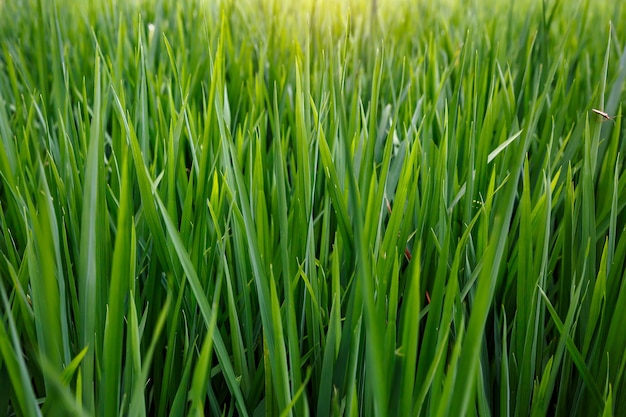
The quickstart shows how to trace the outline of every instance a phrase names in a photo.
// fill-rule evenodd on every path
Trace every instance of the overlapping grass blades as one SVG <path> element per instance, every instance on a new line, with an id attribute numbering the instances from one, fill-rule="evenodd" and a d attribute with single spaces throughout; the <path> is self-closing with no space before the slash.
<path id="1" fill-rule="evenodd" d="M 0 291 L 2 310 L 0 333 L 0 379 L 10 385 L 0 392 L 0 413 L 11 415 L 222 415 L 229 416 L 624 415 L 626 337 L 621 328 L 626 308 L 626 186 L 622 110 L 626 75 L 625 10 L 608 2 L 497 2 L 493 7 L 419 2 L 299 2 L 169 1 L 127 3 L 104 0 L 75 5 L 65 0 L 0 3 Z M 618 116 L 612 122 L 597 118 L 592 108 Z"/>

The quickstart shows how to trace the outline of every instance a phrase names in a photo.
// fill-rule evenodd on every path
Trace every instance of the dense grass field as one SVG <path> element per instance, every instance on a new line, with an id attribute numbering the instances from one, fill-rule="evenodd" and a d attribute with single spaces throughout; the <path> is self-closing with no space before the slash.
<path id="1" fill-rule="evenodd" d="M 16 416 L 393 416 L 626 416 L 626 182 L 623 108 L 626 74 L 626 11 L 618 1 L 439 2 L 419 1 L 221 1 L 24 0 L 0 4 L 0 415 Z"/>

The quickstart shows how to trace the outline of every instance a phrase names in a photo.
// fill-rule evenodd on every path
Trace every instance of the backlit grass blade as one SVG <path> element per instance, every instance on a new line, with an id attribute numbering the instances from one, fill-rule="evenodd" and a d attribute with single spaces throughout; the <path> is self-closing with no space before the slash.
<path id="1" fill-rule="evenodd" d="M 275 168 L 274 172 L 276 181 L 279 216 L 280 238 L 280 260 L 282 264 L 283 284 L 283 292 L 285 301 L 286 329 L 288 347 L 288 351 L 292 368 L 299 368 L 295 371 L 294 385 L 299 385 L 301 377 L 299 374 L 301 365 L 301 354 L 299 350 L 299 338 L 297 330 L 296 305 L 292 285 L 292 274 L 290 266 L 289 251 L 290 232 L 288 225 L 287 193 L 285 186 L 284 167 L 283 163 L 284 159 L 282 151 L 282 141 L 278 139 L 274 142 L 275 156 Z"/>
<path id="2" fill-rule="evenodd" d="M 415 255 L 416 261 L 411 264 L 411 272 L 407 295 L 405 302 L 407 307 L 403 315 L 403 323 L 401 331 L 401 350 L 402 370 L 400 383 L 401 391 L 399 408 L 400 412 L 412 415 L 418 411 L 413 409 L 412 399 L 414 398 L 415 380 L 415 373 L 418 357 L 419 330 L 420 322 L 418 313 L 421 305 L 420 301 L 421 297 L 420 286 L 420 265 L 418 261 L 421 259 L 421 250 L 419 247 Z"/>
<path id="3" fill-rule="evenodd" d="M 333 158 L 324 134 L 321 133 L 319 141 L 319 147 L 322 164 L 327 178 L 329 193 L 333 203 L 333 207 L 337 215 L 340 229 L 344 235 L 344 238 L 350 243 L 353 239 L 353 232 L 349 220 L 347 205 L 344 192 L 333 163 Z"/>
<path id="4" fill-rule="evenodd" d="M 478 365 L 478 353 L 483 336 L 485 323 L 495 288 L 497 274 L 504 252 L 509 230 L 509 226 L 513 209 L 514 198 L 517 182 L 512 180 L 506 183 L 499 200 L 502 204 L 496 212 L 493 225 L 493 231 L 487 246 L 484 259 L 485 266 L 481 271 L 475 296 L 473 309 L 469 321 L 463 346 L 463 353 L 460 358 L 457 385 L 462 392 L 460 396 L 454 398 L 451 408 L 452 415 L 461 415 L 466 413 L 470 397 L 470 390 L 466 387 L 471 387 L 474 381 L 476 369 Z M 523 152 L 513 160 L 514 164 L 511 168 L 513 175 L 518 176 L 521 170 L 523 158 Z M 526 143 L 522 143 L 519 148 L 523 151 L 526 147 Z"/>
<path id="5" fill-rule="evenodd" d="M 331 411 L 331 398 L 333 387 L 332 380 L 334 364 L 336 360 L 337 341 L 341 336 L 340 330 L 339 301 L 339 296 L 335 295 L 331 309 L 331 324 L 326 339 L 326 343 L 323 360 L 321 365 L 322 371 L 320 377 L 319 395 L 317 402 L 317 416 L 323 416 L 329 415 Z"/>
<path id="6" fill-rule="evenodd" d="M 216 326 L 217 314 L 213 314 L 211 322 L 208 324 L 206 336 L 202 346 L 200 356 L 195 368 L 190 390 L 189 394 L 190 408 L 190 412 L 194 415 L 204 415 L 204 399 L 206 395 L 206 385 L 210 383 L 210 369 L 211 355 L 213 348 L 214 333 Z M 219 282 L 216 286 L 216 290 L 213 302 L 213 311 L 216 311 L 219 303 L 219 292 L 221 288 L 221 278 Z"/>
<path id="7" fill-rule="evenodd" d="M 146 415 L 146 404 L 144 403 L 145 393 L 145 387 L 148 381 L 148 373 L 154 352 L 155 347 L 165 323 L 170 308 L 171 298 L 168 297 L 162 308 L 155 326 L 152 339 L 140 364 L 141 368 L 140 372 L 134 375 L 135 380 L 130 395 L 129 410 L 129 414 L 140 416 Z M 139 331 L 139 326 L 131 321 L 131 325 L 136 333 Z M 131 304 L 133 310 L 135 306 Z"/>
<path id="8" fill-rule="evenodd" d="M 198 277 L 179 236 L 161 200 L 157 197 L 157 202 L 159 209 L 162 214 L 168 235 L 172 242 L 175 253 L 185 273 L 185 277 L 188 281 L 194 294 L 206 325 L 210 329 L 212 318 L 217 312 L 212 309 L 201 285 Z M 226 377 L 226 381 L 237 401 L 240 412 L 244 415 L 247 415 L 244 400 L 236 381 L 231 362 L 226 350 L 222 337 L 218 331 L 213 332 L 213 343 L 215 347 L 217 357 L 221 364 Z"/>
<path id="9" fill-rule="evenodd" d="M 288 376 L 288 366 L 281 322 L 273 313 L 278 307 L 272 293 L 272 288 L 268 282 L 268 274 L 263 263 L 260 252 L 259 243 L 254 225 L 251 209 L 249 205 L 249 195 L 244 183 L 233 143 L 229 141 L 230 135 L 223 122 L 218 116 L 220 132 L 227 141 L 222 148 L 224 161 L 226 165 L 227 175 L 230 179 L 232 189 L 236 191 L 239 197 L 238 201 L 242 216 L 239 220 L 236 231 L 246 238 L 252 272 L 257 290 L 261 319 L 263 324 L 265 340 L 268 346 L 269 358 L 273 370 L 272 376 L 278 408 L 283 411 L 291 401 L 292 394 Z M 221 114 L 223 110 L 222 96 L 216 95 L 215 103 L 217 115 Z"/>
<path id="10" fill-rule="evenodd" d="M 129 175 L 129 163 L 128 158 L 125 154 L 122 169 L 122 183 L 114 252 L 112 265 L 107 315 L 104 328 L 102 365 L 103 369 L 102 394 L 105 415 L 113 415 L 119 413 L 121 396 L 125 393 L 120 392 L 122 377 L 122 353 L 124 332 L 125 302 L 129 294 L 129 285 L 135 278 L 136 232 L 133 224 L 131 195 L 131 187 Z"/>
<path id="11" fill-rule="evenodd" d="M 104 230 L 102 220 L 105 211 L 103 205 L 102 192 L 104 188 L 103 177 L 103 161 L 102 154 L 104 146 L 104 140 L 102 128 L 104 122 L 103 117 L 106 110 L 104 98 L 102 94 L 102 84 L 100 64 L 100 58 L 96 58 L 94 73 L 94 105 L 93 118 L 90 124 L 90 131 L 85 170 L 83 205 L 81 221 L 80 252 L 80 257 L 78 261 L 78 292 L 80 296 L 80 315 L 79 330 L 81 346 L 90 348 L 83 363 L 83 381 L 84 405 L 89 412 L 95 412 L 95 395 L 94 391 L 96 376 L 95 362 L 96 358 L 96 336 L 100 331 L 98 300 L 99 283 L 102 278 L 102 266 L 99 246 L 103 244 Z"/>

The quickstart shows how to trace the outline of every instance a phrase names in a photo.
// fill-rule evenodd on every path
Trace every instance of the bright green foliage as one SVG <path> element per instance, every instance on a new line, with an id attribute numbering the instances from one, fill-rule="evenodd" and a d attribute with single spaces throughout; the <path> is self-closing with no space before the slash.
<path id="1" fill-rule="evenodd" d="M 622 111 L 626 78 L 626 10 L 616 1 L 542 2 L 312 1 L 158 0 L 148 2 L 25 0 L 0 3 L 0 414 L 27 416 L 381 416 L 626 416 L 626 263 L 626 177 Z M 617 118 L 604 121 L 592 108 Z"/>

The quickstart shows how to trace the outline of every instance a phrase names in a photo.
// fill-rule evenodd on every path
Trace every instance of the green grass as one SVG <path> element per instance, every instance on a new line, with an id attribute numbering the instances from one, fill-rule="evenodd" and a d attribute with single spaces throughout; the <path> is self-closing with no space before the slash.
<path id="1" fill-rule="evenodd" d="M 241 416 L 626 416 L 626 331 L 626 175 L 623 118 L 603 122 L 591 109 L 622 115 L 626 74 L 626 8 L 610 1 L 474 2 L 461 6 L 455 2 L 371 1 L 331 2 L 157 0 L 153 2 L 26 0 L 0 3 L 0 379 L 0 415 L 161 416 L 206 415 Z"/>

